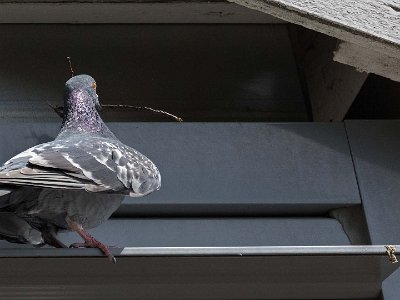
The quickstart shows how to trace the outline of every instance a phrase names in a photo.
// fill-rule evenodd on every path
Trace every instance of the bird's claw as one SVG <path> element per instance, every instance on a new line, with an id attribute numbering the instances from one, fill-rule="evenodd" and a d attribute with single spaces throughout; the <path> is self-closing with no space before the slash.
<path id="1" fill-rule="evenodd" d="M 97 240 L 83 229 L 80 225 L 72 220 L 67 216 L 65 220 L 70 228 L 72 230 L 76 232 L 83 238 L 84 242 L 85 243 L 74 243 L 70 245 L 70 248 L 96 248 L 100 250 L 104 255 L 106 255 L 111 262 L 116 263 L 116 259 L 115 258 L 110 251 L 108 246 L 105 245 Z"/>
<path id="2" fill-rule="evenodd" d="M 117 261 L 115 257 L 112 254 L 109 249 L 110 247 L 113 248 L 117 248 L 114 246 L 107 246 L 95 240 L 93 242 L 77 243 L 73 243 L 68 247 L 71 248 L 96 248 L 103 252 L 108 258 L 111 262 L 115 264 Z"/>

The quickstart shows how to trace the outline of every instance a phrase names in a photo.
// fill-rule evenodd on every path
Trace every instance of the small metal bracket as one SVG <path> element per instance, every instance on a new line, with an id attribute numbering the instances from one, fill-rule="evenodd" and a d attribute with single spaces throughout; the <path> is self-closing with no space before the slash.
<path id="1" fill-rule="evenodd" d="M 395 250 L 396 250 L 394 246 L 392 245 L 386 245 L 385 248 L 386 248 L 386 252 L 389 257 L 389 261 L 394 264 L 397 263 L 398 263 L 398 261 L 395 254 Z"/>

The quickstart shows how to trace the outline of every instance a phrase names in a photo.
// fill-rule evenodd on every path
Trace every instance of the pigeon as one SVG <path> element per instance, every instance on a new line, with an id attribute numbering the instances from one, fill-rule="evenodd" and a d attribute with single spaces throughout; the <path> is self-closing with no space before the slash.
<path id="1" fill-rule="evenodd" d="M 68 247 L 57 238 L 57 232 L 69 230 L 77 232 L 85 242 L 75 243 L 69 247 L 84 247 L 97 248 L 112 261 L 116 261 L 109 248 L 97 240 L 86 231 L 99 225 L 108 219 L 119 206 L 125 196 L 141 197 L 159 189 L 161 185 L 161 176 L 155 164 L 141 153 L 119 141 L 103 121 L 99 114 L 101 107 L 96 90 L 96 81 L 90 75 L 78 75 L 69 79 L 65 84 L 63 121 L 59 134 L 53 141 L 37 145 L 24 151 L 10 159 L 0 168 L 0 238 L 15 243 L 31 244 L 38 247 L 48 245 L 59 248 Z"/>

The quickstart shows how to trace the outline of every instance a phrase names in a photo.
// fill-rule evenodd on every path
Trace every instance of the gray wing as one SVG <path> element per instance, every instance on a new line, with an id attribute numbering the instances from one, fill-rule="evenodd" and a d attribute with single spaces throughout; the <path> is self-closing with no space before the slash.
<path id="1" fill-rule="evenodd" d="M 0 170 L 0 183 L 3 184 L 0 188 L 0 196 L 3 196 L 14 191 L 17 186 L 30 186 L 48 188 L 75 189 L 84 189 L 94 191 L 99 191 L 106 190 L 106 188 L 99 187 L 96 183 L 82 176 L 81 178 L 69 175 L 68 169 L 59 169 L 42 167 L 29 162 L 29 160 L 35 158 L 37 154 L 31 152 L 25 151 L 5 163 L 3 167 Z M 32 147 L 30 150 L 36 151 Z"/>
<path id="2" fill-rule="evenodd" d="M 84 189 L 85 189 L 86 184 L 92 184 L 87 180 L 77 180 L 72 177 L 67 175 L 60 170 L 51 169 L 47 170 L 45 168 L 39 167 L 29 163 L 29 159 L 34 157 L 44 148 L 50 146 L 51 143 L 44 143 L 26 150 L 7 161 L 0 169 L 0 183 L 4 184 L 0 188 L 0 196 L 3 196 L 14 191 L 19 186 L 32 186 L 48 188 Z"/>
<path id="3" fill-rule="evenodd" d="M 148 159 L 137 151 L 119 142 L 105 138 L 84 138 L 79 136 L 75 139 L 63 140 L 56 140 L 52 142 L 39 145 L 29 149 L 9 160 L 0 171 L 0 183 L 20 185 L 27 185 L 53 188 L 84 189 L 91 192 L 104 191 L 113 191 L 136 196 L 142 196 L 160 188 L 160 175 L 154 164 Z"/>

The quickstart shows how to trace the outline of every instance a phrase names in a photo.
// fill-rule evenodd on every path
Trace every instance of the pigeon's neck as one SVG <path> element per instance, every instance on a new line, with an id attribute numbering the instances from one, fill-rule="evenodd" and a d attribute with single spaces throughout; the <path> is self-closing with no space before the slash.
<path id="1" fill-rule="evenodd" d="M 84 133 L 92 133 L 106 137 L 115 137 L 114 135 L 108 128 L 101 118 L 96 109 L 94 104 L 89 104 L 83 92 L 77 91 L 72 93 L 65 99 L 64 108 L 64 115 L 61 130 L 59 137 L 64 135 Z"/>

